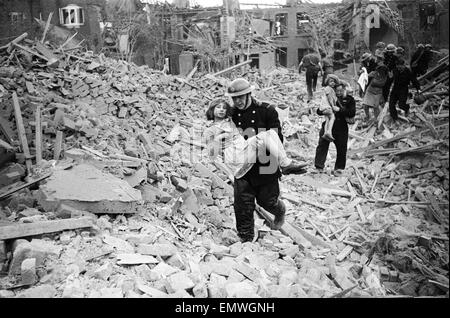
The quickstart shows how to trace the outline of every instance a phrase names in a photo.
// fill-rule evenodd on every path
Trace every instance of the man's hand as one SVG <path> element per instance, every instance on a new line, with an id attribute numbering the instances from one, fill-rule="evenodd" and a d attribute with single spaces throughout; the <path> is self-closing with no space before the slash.
<path id="1" fill-rule="evenodd" d="M 336 106 L 333 106 L 332 108 L 334 112 L 339 112 L 340 110 L 340 108 Z"/>
<path id="2" fill-rule="evenodd" d="M 326 109 L 322 112 L 323 114 L 324 115 L 328 116 L 333 114 L 333 111 L 330 109 Z"/>

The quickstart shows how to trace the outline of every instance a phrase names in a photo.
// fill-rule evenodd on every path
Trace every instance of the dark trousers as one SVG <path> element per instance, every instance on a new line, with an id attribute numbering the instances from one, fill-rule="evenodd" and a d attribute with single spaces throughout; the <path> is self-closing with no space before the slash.
<path id="1" fill-rule="evenodd" d="M 252 241 L 254 236 L 254 220 L 255 200 L 263 208 L 275 216 L 280 216 L 284 214 L 285 210 L 282 204 L 279 200 L 279 193 L 280 195 L 278 179 L 272 183 L 255 186 L 248 180 L 243 178 L 239 179 L 235 179 L 234 186 L 234 207 L 237 231 L 240 238 L 244 241 Z"/>
<path id="2" fill-rule="evenodd" d="M 306 74 L 306 80 L 308 95 L 308 100 L 312 100 L 313 96 L 313 92 L 317 91 L 316 90 L 318 76 L 318 72 L 314 71 L 308 71 L 307 69 Z"/>
<path id="3" fill-rule="evenodd" d="M 337 122 L 333 125 L 332 134 L 334 138 L 334 143 L 336 147 L 337 152 L 337 156 L 335 164 L 335 170 L 340 169 L 345 169 L 346 165 L 346 160 L 348 137 L 348 126 L 346 122 Z M 330 142 L 321 137 L 324 135 L 324 129 L 325 123 L 323 123 L 319 135 L 319 143 L 316 149 L 315 162 L 315 167 L 322 169 L 324 168 L 326 159 L 328 152 Z"/>
<path id="4" fill-rule="evenodd" d="M 391 87 L 394 79 L 389 77 L 388 77 L 386 82 L 383 88 L 383 97 L 385 101 L 388 101 L 388 99 Z"/>
<path id="5" fill-rule="evenodd" d="M 398 119 L 398 115 L 396 107 L 397 103 L 399 104 L 400 109 L 405 110 L 403 111 L 408 112 L 410 107 L 407 103 L 408 95 L 408 87 L 404 88 L 398 88 L 394 87 L 390 95 L 389 102 L 389 108 L 390 114 L 393 120 L 397 120 Z"/>

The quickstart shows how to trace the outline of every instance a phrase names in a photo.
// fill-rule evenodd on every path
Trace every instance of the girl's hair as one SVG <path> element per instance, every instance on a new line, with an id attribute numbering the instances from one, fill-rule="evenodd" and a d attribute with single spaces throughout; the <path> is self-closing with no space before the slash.
<path id="1" fill-rule="evenodd" d="M 335 86 L 339 85 L 341 82 L 339 78 L 339 77 L 334 74 L 329 74 L 327 78 L 326 77 L 325 85 L 328 86 L 331 79 L 332 80 L 335 82 Z"/>
<path id="2" fill-rule="evenodd" d="M 206 112 L 206 116 L 207 120 L 214 120 L 214 111 L 216 107 L 223 103 L 224 105 L 225 103 L 226 113 L 226 117 L 231 117 L 232 115 L 232 108 L 230 104 L 224 99 L 219 98 L 212 101 L 210 103 Z"/>

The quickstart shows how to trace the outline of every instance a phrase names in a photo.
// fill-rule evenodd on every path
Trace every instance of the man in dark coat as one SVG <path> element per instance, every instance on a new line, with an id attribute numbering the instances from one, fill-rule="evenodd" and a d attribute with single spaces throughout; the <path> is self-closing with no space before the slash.
<path id="1" fill-rule="evenodd" d="M 320 59 L 318 55 L 314 53 L 314 50 L 312 50 L 312 53 L 305 55 L 299 65 L 299 73 L 301 73 L 302 67 L 306 68 L 306 80 L 308 95 L 308 103 L 313 99 L 313 94 L 316 90 L 318 75 L 319 71 L 322 71 L 322 67 L 320 61 Z"/>
<path id="2" fill-rule="evenodd" d="M 266 151 L 258 152 L 258 159 L 256 163 L 249 164 L 243 172 L 243 177 L 234 179 L 234 208 L 236 220 L 237 232 L 242 241 L 252 241 L 254 237 L 254 220 L 255 200 L 263 208 L 275 216 L 272 228 L 279 230 L 284 222 L 285 212 L 285 207 L 283 202 L 279 198 L 280 193 L 279 180 L 281 174 L 304 173 L 305 164 L 293 165 L 280 169 L 276 158 Z M 237 78 L 229 86 L 227 90 L 227 95 L 232 97 L 234 106 L 232 120 L 246 140 L 256 135 L 260 132 L 272 129 L 277 133 L 282 143 L 283 137 L 280 123 L 276 109 L 268 103 L 260 102 L 254 99 L 251 94 L 254 87 L 250 85 L 248 81 L 242 78 Z"/>
<path id="3" fill-rule="evenodd" d="M 354 118 L 356 111 L 355 101 L 353 97 L 347 94 L 344 86 L 341 82 L 336 88 L 336 94 L 338 98 L 337 106 L 333 108 L 335 116 L 335 121 L 332 130 L 332 134 L 335 140 L 333 141 L 336 147 L 337 155 L 334 170 L 338 173 L 346 168 L 346 161 L 348 137 L 348 126 L 346 118 Z M 315 167 L 320 170 L 324 168 L 330 142 L 322 137 L 324 133 L 324 122 L 319 133 L 319 143 L 316 149 L 315 162 Z M 326 114 L 326 110 L 324 113 L 317 108 L 317 114 L 321 116 Z"/>
<path id="4" fill-rule="evenodd" d="M 403 59 L 397 61 L 395 70 L 394 71 L 394 75 L 393 88 L 389 100 L 389 109 L 391 117 L 394 121 L 398 119 L 398 115 L 396 107 L 398 102 L 400 108 L 404 111 L 406 116 L 408 115 L 410 106 L 407 104 L 409 85 L 411 82 L 417 90 L 420 95 L 420 85 L 416 77 L 411 70 L 405 63 Z"/>
<path id="5" fill-rule="evenodd" d="M 326 85 L 326 80 L 328 76 L 329 75 L 334 73 L 334 66 L 333 62 L 331 58 L 327 56 L 325 52 L 322 52 L 321 54 L 322 62 L 321 60 L 322 72 L 322 87 L 325 87 Z"/>
<path id="6" fill-rule="evenodd" d="M 431 44 L 427 44 L 426 46 L 419 44 L 417 51 L 414 53 L 411 59 L 411 69 L 415 76 L 419 77 L 427 73 L 428 68 L 433 56 L 432 48 Z"/>
<path id="7" fill-rule="evenodd" d="M 397 47 L 393 44 L 389 44 L 386 48 L 386 49 L 384 53 L 384 64 L 387 66 L 388 70 L 388 77 L 385 85 L 383 89 L 383 97 L 385 101 L 387 101 L 389 96 L 390 91 L 393 81 L 393 74 L 398 58 L 396 54 L 395 55 Z"/>

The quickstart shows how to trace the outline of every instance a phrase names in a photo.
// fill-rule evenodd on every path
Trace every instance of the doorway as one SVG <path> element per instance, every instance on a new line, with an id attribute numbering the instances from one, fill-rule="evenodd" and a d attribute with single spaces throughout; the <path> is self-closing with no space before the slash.
<path id="1" fill-rule="evenodd" d="M 285 47 L 279 47 L 281 48 L 277 48 L 275 53 L 276 55 L 276 64 L 280 66 L 287 67 L 287 48 Z"/>

